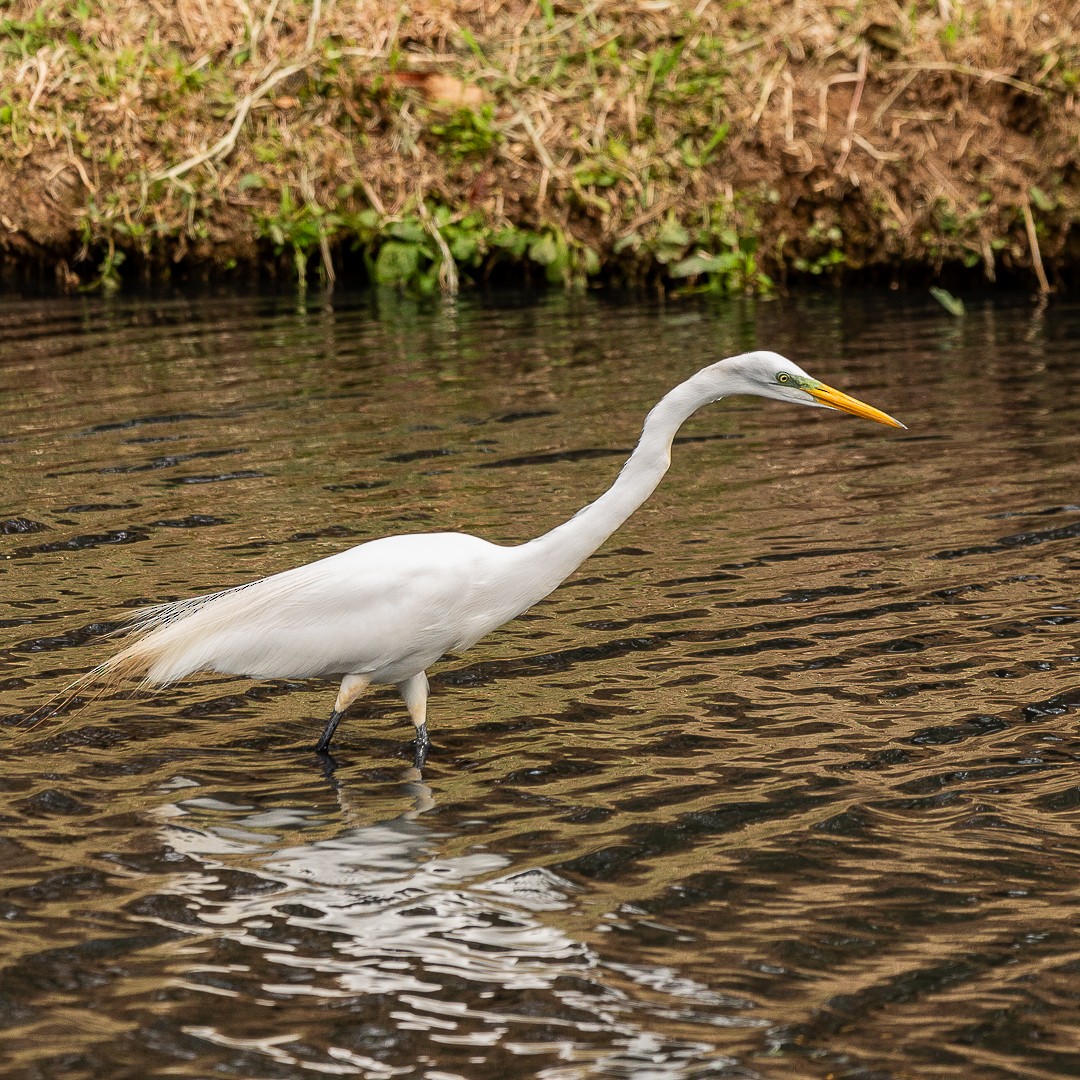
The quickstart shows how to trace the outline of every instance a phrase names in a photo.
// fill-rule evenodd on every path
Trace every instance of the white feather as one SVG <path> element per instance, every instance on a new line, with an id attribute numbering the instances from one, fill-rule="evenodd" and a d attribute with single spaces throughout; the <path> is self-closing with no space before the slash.
<path id="1" fill-rule="evenodd" d="M 368 674 L 374 683 L 398 683 L 428 666 L 446 652 L 465 648 L 533 603 L 524 582 L 514 582 L 518 548 L 504 548 L 462 533 L 437 533 L 390 537 L 368 542 L 333 556 L 231 589 L 146 609 L 137 615 L 131 631 L 137 637 L 106 664 L 119 673 L 141 675 L 149 684 L 168 684 L 200 670 L 258 677 L 305 677 Z"/>

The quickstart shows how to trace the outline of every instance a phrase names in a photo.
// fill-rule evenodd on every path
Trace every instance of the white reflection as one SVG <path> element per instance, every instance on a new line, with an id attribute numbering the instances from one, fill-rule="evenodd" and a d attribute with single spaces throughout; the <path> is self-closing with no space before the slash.
<path id="1" fill-rule="evenodd" d="M 257 981 L 257 994 L 274 995 L 279 1018 L 283 1000 L 325 998 L 348 1001 L 351 1016 L 372 1008 L 390 1016 L 402 1054 L 462 1044 L 479 1049 L 497 1044 L 516 1056 L 549 1053 L 566 1062 L 588 1061 L 590 1075 L 633 1075 L 644 1053 L 651 1077 L 681 1078 L 692 1061 L 722 1062 L 712 1045 L 649 1030 L 657 1020 L 713 1024 L 718 998 L 696 985 L 709 1016 L 694 1015 L 695 986 L 668 986 L 647 967 L 604 966 L 592 948 L 564 929 L 575 886 L 544 867 L 512 872 L 508 858 L 438 829 L 431 791 L 411 769 L 404 785 L 410 807 L 395 817 L 364 822 L 360 793 L 347 794 L 330 778 L 337 798 L 337 814 L 295 807 L 266 810 L 202 797 L 183 787 L 176 794 L 193 794 L 160 809 L 165 842 L 202 868 L 173 880 L 197 918 L 201 932 L 250 946 L 254 957 L 242 969 Z M 292 1058 L 287 1023 L 268 1040 L 234 1035 L 220 1026 L 192 1028 L 188 1032 L 223 1046 L 246 1047 L 314 1071 L 393 1075 L 398 1068 L 385 1064 L 370 1072 L 355 1048 L 329 1047 L 321 1064 Z M 189 972 L 218 971 L 193 959 Z M 642 987 L 641 1000 L 627 993 L 628 984 Z M 195 978 L 183 985 L 198 991 Z"/>
<path id="2" fill-rule="evenodd" d="M 510 866 L 506 857 L 479 849 L 451 855 L 438 852 L 443 837 L 420 819 L 433 804 L 430 788 L 410 769 L 406 789 L 413 805 L 398 817 L 353 827 L 303 843 L 290 843 L 290 837 L 327 831 L 314 812 L 293 808 L 268 812 L 199 797 L 178 802 L 161 810 L 169 846 L 202 864 L 207 872 L 182 876 L 177 882 L 205 924 L 232 929 L 232 934 L 259 946 L 271 963 L 332 974 L 340 992 L 376 994 L 433 991 L 442 985 L 432 975 L 447 974 L 509 989 L 544 988 L 569 969 L 579 972 L 597 964 L 591 950 L 559 929 L 537 920 L 534 913 L 564 908 L 573 885 L 543 868 L 491 878 Z M 276 945 L 250 933 L 280 922 L 307 932 L 314 949 Z M 229 895 L 213 871 L 237 868 L 267 881 L 274 888 Z M 312 993 L 308 985 L 266 985 L 264 989 L 284 993 Z"/>

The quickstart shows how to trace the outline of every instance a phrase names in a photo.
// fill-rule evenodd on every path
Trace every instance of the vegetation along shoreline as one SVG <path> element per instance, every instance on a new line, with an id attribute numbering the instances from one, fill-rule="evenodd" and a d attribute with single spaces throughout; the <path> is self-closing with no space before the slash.
<path id="1" fill-rule="evenodd" d="M 343 3 L 330 0 L 113 0 L 15 0 L 0 7 L 0 284 L 76 290 L 202 279 L 248 281 L 254 276 L 332 281 L 344 273 L 423 295 L 496 279 L 739 292 L 765 292 L 801 278 L 1011 281 L 1045 292 L 1076 282 L 1080 251 L 1080 5 L 1073 0 L 774 0 L 756 3 L 662 0 L 494 0 Z"/>

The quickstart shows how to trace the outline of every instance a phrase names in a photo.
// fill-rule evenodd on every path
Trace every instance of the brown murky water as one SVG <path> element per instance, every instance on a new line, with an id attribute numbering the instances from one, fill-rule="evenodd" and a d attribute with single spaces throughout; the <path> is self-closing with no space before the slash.
<path id="1" fill-rule="evenodd" d="M 339 297 L 329 306 L 257 299 L 8 303 L 0 312 L 2 581 L 0 675 L 0 1063 L 8 1077 L 682 1078 L 1080 1076 L 1080 601 L 1080 305 L 976 304 L 962 321 L 921 300 L 873 297 L 648 308 L 565 298 L 435 307 Z M 110 650 L 97 636 L 138 605 L 245 581 L 387 532 L 461 528 L 503 541 L 522 540 L 566 517 L 610 482 L 652 402 L 704 362 L 757 345 L 788 353 L 817 375 L 905 419 L 906 434 L 821 411 L 741 399 L 705 410 L 685 426 L 668 479 L 638 515 L 551 600 L 434 673 L 431 759 L 421 779 L 408 768 L 411 727 L 391 690 L 366 698 L 342 725 L 329 775 L 309 752 L 334 696 L 328 685 L 207 677 L 153 696 L 117 695 L 27 732 L 22 719 Z"/>

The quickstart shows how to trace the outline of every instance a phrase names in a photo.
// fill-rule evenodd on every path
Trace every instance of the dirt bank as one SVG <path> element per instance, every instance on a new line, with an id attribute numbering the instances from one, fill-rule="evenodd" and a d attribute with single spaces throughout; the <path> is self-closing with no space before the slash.
<path id="1" fill-rule="evenodd" d="M 46 280 L 67 288 L 184 276 L 333 275 L 349 270 L 424 293 L 498 275 L 735 290 L 767 288 L 794 275 L 930 276 L 948 266 L 989 282 L 1007 275 L 1046 289 L 1076 281 L 1080 247 L 1080 4 L 1072 0 L 877 0 L 734 2 L 499 0 L 415 0 L 410 6 L 337 0 L 119 0 L 104 6 L 81 0 L 15 1 L 0 9 L 0 273 L 7 285 Z"/>

